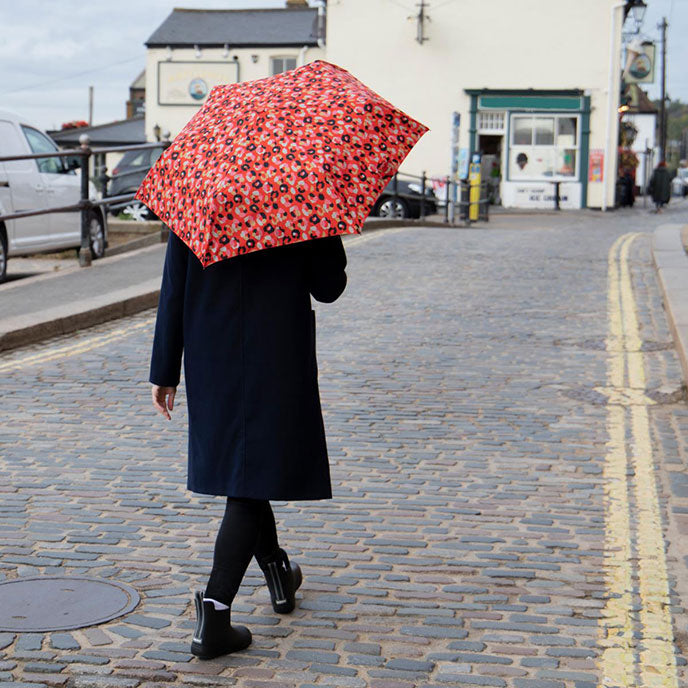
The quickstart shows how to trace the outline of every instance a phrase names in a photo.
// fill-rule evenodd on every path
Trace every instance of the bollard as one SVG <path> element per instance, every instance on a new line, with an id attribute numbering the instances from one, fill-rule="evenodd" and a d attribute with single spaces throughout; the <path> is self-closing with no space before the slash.
<path id="1" fill-rule="evenodd" d="M 421 178 L 421 189 L 420 214 L 420 218 L 423 219 L 425 218 L 425 192 L 426 176 L 426 172 L 423 170 Z"/>
<path id="2" fill-rule="evenodd" d="M 554 198 L 555 206 L 554 206 L 556 210 L 561 210 L 560 203 L 560 186 L 561 182 L 557 181 L 553 182 L 555 187 L 555 193 Z"/>
<path id="3" fill-rule="evenodd" d="M 84 134 L 79 137 L 81 147 L 80 165 L 81 175 L 80 204 L 81 228 L 81 243 L 79 251 L 79 265 L 82 267 L 90 267 L 92 262 L 92 256 L 90 244 L 90 227 L 89 177 L 90 141 L 88 135 Z"/>
<path id="4" fill-rule="evenodd" d="M 447 175 L 445 179 L 445 197 L 444 222 L 449 224 L 449 206 L 450 196 L 449 192 L 450 182 L 450 177 Z"/>

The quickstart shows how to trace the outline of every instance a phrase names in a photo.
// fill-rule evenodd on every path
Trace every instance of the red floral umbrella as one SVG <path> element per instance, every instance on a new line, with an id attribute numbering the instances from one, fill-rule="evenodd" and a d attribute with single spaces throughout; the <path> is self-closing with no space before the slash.
<path id="1" fill-rule="evenodd" d="M 418 139 L 428 128 L 401 112 L 342 68 L 320 60 L 270 78 L 214 87 L 207 99 L 145 177 L 135 197 L 145 204 L 191 248 L 204 267 L 235 255 L 310 239 L 359 232 L 375 201 Z"/>

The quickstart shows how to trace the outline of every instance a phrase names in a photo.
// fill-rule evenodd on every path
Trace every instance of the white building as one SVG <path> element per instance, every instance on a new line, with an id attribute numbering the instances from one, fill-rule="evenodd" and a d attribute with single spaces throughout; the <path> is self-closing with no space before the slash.
<path id="1" fill-rule="evenodd" d="M 146 117 L 146 133 L 149 140 L 155 140 L 157 134 L 169 132 L 173 138 L 195 113 L 213 86 L 267 77 L 296 67 L 316 59 L 325 59 L 324 40 L 320 34 L 324 32 L 324 16 L 319 20 L 318 11 L 297 2 L 287 9 L 217 10 L 175 9 L 147 40 L 145 113 Z"/>
<path id="2" fill-rule="evenodd" d="M 628 7 L 618 0 L 503 0 L 430 3 L 428 7 L 410 11 L 411 4 L 362 0 L 332 0 L 327 7 L 327 59 L 344 67 L 431 129 L 411 153 L 404 167 L 412 172 L 425 170 L 431 175 L 447 174 L 457 153 L 463 162 L 472 151 L 494 156 L 501 178 L 501 197 L 506 206 L 552 207 L 553 181 L 561 181 L 562 207 L 606 207 L 614 205 L 621 66 L 621 32 Z M 457 131 L 453 131 L 454 112 L 458 114 Z M 452 145 L 453 136 L 458 137 L 455 151 Z"/>
<path id="3" fill-rule="evenodd" d="M 503 205 L 523 207 L 552 207 L 555 182 L 559 182 L 562 207 L 613 207 L 617 170 L 618 111 L 621 82 L 621 32 L 632 0 L 534 0 L 448 1 L 428 4 L 385 0 L 330 0 L 320 11 L 303 0 L 289 0 L 286 10 L 175 10 L 147 41 L 146 88 L 146 133 L 152 139 L 155 125 L 175 136 L 201 103 L 212 85 L 264 77 L 316 59 L 325 59 L 343 67 L 396 105 L 431 128 L 402 165 L 405 172 L 440 177 L 456 172 L 461 177 L 471 154 L 479 151 L 499 178 Z"/>

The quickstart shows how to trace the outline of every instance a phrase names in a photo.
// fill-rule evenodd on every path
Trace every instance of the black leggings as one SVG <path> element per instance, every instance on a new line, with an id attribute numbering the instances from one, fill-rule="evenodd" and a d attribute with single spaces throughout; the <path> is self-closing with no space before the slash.
<path id="1" fill-rule="evenodd" d="M 278 549 L 278 543 L 274 516 L 269 501 L 262 500 L 228 497 L 224 515 L 215 544 L 213 565 L 205 596 L 231 606 L 251 559 L 254 554 L 259 564 L 275 555 Z"/>

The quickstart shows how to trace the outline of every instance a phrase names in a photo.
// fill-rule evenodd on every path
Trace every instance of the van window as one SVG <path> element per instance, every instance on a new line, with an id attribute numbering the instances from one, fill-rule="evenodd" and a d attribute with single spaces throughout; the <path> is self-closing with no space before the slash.
<path id="1" fill-rule="evenodd" d="M 24 144 L 18 131 L 15 127 L 13 123 L 5 120 L 0 120 L 0 155 L 5 156 L 24 155 L 26 151 Z M 32 170 L 32 160 L 19 160 L 4 163 L 6 171 L 29 172 Z"/>
<path id="2" fill-rule="evenodd" d="M 58 149 L 54 142 L 41 132 L 28 126 L 22 125 L 22 129 L 30 147 L 32 153 L 48 153 L 57 152 Z M 36 161 L 39 171 L 43 173 L 64 173 L 66 169 L 62 158 L 37 158 Z"/>

